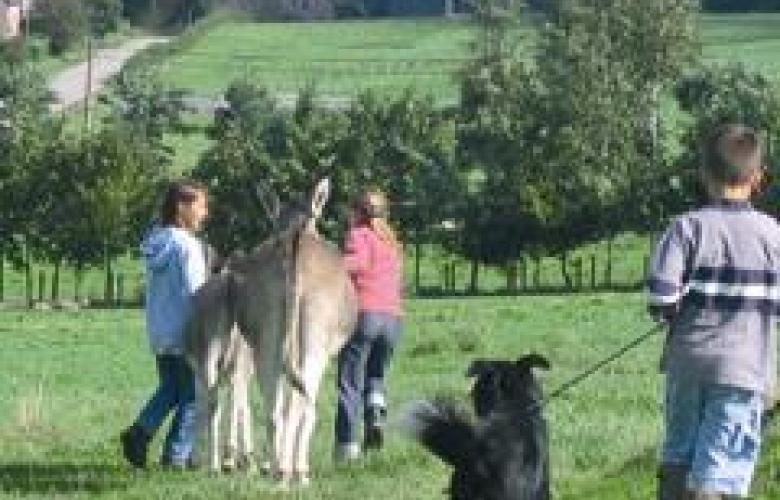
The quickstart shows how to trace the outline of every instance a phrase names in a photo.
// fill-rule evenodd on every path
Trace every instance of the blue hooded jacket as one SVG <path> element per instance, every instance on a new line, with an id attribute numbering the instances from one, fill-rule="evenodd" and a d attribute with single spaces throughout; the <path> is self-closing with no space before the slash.
<path id="1" fill-rule="evenodd" d="M 203 246 L 199 240 L 185 230 L 174 227 L 155 227 L 142 242 L 141 249 L 146 264 L 146 318 L 150 344 L 151 348 L 155 354 L 183 354 L 184 342 L 184 329 L 191 314 L 193 296 L 206 280 L 206 266 Z"/>

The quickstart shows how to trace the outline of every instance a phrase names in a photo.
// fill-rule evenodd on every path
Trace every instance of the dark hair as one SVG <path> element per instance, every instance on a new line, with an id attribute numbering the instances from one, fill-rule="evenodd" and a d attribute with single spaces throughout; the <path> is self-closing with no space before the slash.
<path id="1" fill-rule="evenodd" d="M 171 226 L 176 224 L 177 220 L 179 203 L 192 203 L 197 200 L 199 196 L 205 196 L 207 192 L 206 186 L 194 180 L 178 180 L 170 183 L 166 191 L 162 204 L 160 217 L 162 226 Z"/>
<path id="2" fill-rule="evenodd" d="M 763 166 L 763 147 L 761 137 L 753 128 L 738 124 L 727 124 L 717 128 L 707 139 L 704 145 L 702 166 L 704 174 L 708 179 L 724 185 L 740 184 L 748 181 L 752 175 L 761 170 Z"/>

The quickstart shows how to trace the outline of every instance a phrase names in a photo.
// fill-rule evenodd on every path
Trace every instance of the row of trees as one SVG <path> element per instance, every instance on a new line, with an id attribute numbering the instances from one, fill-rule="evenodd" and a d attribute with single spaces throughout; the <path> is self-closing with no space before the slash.
<path id="1" fill-rule="evenodd" d="M 517 275 L 515 264 L 520 256 L 561 255 L 562 275 L 571 282 L 566 252 L 577 246 L 624 230 L 653 231 L 665 224 L 670 216 L 701 200 L 696 178 L 698 142 L 717 122 L 741 121 L 763 130 L 771 144 L 780 130 L 780 99 L 775 83 L 740 66 L 720 68 L 700 65 L 694 27 L 695 1 L 657 0 L 653 15 L 632 0 L 579 0 L 558 2 L 540 31 L 532 59 L 518 49 L 512 17 L 486 1 L 480 7 L 478 21 L 482 28 L 471 62 L 460 73 L 461 97 L 459 104 L 443 109 L 411 89 L 393 99 L 367 91 L 357 96 L 346 111 L 319 103 L 315 89 L 304 89 L 294 111 L 280 109 L 270 93 L 251 81 L 236 81 L 225 93 L 229 108 L 216 114 L 208 132 L 214 140 L 192 175 L 209 183 L 214 201 L 208 238 L 224 252 L 254 246 L 268 231 L 254 186 L 260 178 L 271 183 L 283 197 L 308 189 L 319 176 L 330 175 L 335 189 L 323 229 L 337 239 L 344 227 L 350 197 L 365 183 L 386 189 L 394 203 L 392 215 L 408 242 L 434 241 L 473 262 L 472 285 L 477 286 L 479 264 L 506 266 L 510 288 Z M 149 73 L 136 67 L 122 74 L 112 95 L 113 111 L 95 134 L 70 134 L 47 114 L 39 79 L 20 64 L 0 67 L 0 123 L 9 140 L 0 141 L 0 199 L 5 217 L 0 233 L 3 251 L 21 264 L 33 257 L 82 266 L 104 263 L 109 270 L 113 257 L 134 247 L 152 216 L 171 152 L 164 147 L 163 134 L 181 127 L 181 95 L 161 87 Z"/>
<path id="2" fill-rule="evenodd" d="M 104 264 L 106 271 L 106 297 L 111 301 L 114 281 L 112 265 L 116 257 L 135 247 L 139 236 L 150 222 L 150 213 L 167 175 L 170 152 L 163 144 L 163 132 L 177 127 L 181 111 L 178 94 L 167 92 L 144 75 L 126 76 L 117 82 L 111 109 L 94 133 L 76 129 L 66 118 L 49 114 L 49 95 L 43 84 L 45 80 L 28 66 L 17 62 L 0 62 L 0 209 L 0 265 L 7 257 L 18 267 L 29 270 L 32 262 L 47 262 L 54 266 L 52 297 L 57 299 L 60 267 L 66 263 L 76 269 L 77 293 L 82 271 L 92 265 Z"/>

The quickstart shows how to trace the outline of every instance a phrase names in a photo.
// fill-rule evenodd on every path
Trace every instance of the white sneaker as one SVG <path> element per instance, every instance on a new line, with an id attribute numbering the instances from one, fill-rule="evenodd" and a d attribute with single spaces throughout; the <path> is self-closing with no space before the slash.
<path id="1" fill-rule="evenodd" d="M 337 463 L 345 463 L 355 461 L 360 458 L 361 452 L 359 443 L 345 443 L 341 444 L 337 444 L 334 450 L 334 461 Z"/>

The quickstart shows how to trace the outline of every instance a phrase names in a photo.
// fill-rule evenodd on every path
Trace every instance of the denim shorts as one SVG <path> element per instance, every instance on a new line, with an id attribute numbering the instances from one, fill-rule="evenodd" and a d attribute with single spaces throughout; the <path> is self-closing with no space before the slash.
<path id="1" fill-rule="evenodd" d="M 704 384 L 685 378 L 667 376 L 665 402 L 665 436 L 662 459 L 665 464 L 689 466 L 688 488 L 697 491 L 743 497 L 747 496 L 758 459 L 761 439 L 761 418 L 764 404 L 762 396 L 756 392 L 735 387 L 722 385 Z"/>

